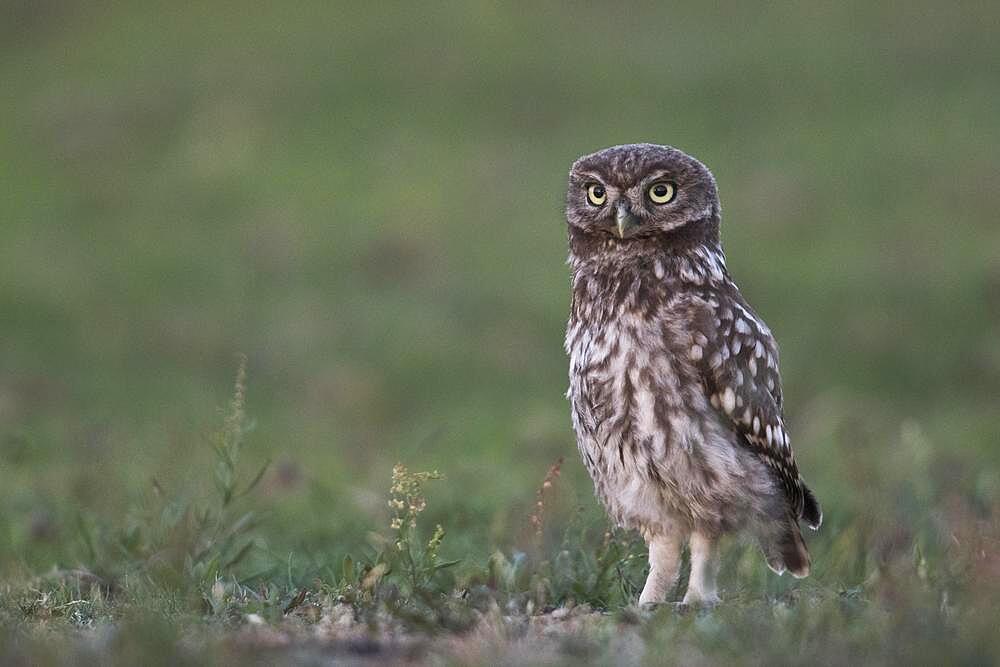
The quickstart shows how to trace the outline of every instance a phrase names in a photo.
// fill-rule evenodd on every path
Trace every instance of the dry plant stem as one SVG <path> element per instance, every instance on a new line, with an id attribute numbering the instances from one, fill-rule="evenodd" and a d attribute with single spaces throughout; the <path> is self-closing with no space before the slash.
<path id="1" fill-rule="evenodd" d="M 544 521 L 544 497 L 546 492 L 552 488 L 555 480 L 559 477 L 564 458 L 560 456 L 556 461 L 549 469 L 536 493 L 535 509 L 528 519 L 534 531 L 534 536 L 536 548 L 540 546 L 543 533 Z"/>

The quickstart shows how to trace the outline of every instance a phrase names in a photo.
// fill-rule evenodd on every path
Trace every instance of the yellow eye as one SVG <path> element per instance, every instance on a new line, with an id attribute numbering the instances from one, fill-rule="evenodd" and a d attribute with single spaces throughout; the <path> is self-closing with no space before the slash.
<path id="1" fill-rule="evenodd" d="M 606 202 L 607 198 L 606 188 L 599 184 L 592 184 L 587 187 L 587 198 L 590 205 L 597 206 L 601 206 Z"/>
<path id="2" fill-rule="evenodd" d="M 665 182 L 659 182 L 652 185 L 648 191 L 648 195 L 651 201 L 655 204 L 661 205 L 669 202 L 674 198 L 676 189 L 673 183 Z"/>

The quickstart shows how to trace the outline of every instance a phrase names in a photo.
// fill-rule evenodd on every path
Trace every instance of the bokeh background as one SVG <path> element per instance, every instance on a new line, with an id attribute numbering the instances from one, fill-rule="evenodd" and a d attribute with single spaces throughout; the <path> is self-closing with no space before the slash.
<path id="1" fill-rule="evenodd" d="M 387 522 L 384 499 L 392 464 L 442 471 L 448 479 L 429 490 L 428 516 L 447 525 L 449 556 L 481 558 L 522 538 L 540 480 L 555 459 L 567 457 L 549 515 L 555 523 L 581 510 L 599 530 L 603 521 L 576 453 L 569 423 L 562 338 L 570 295 L 562 204 L 567 169 L 576 156 L 608 145 L 640 141 L 675 144 L 711 166 L 719 182 L 724 209 L 723 238 L 734 277 L 780 339 L 789 423 L 802 469 L 826 507 L 827 528 L 812 538 L 818 580 L 848 579 L 837 555 L 845 540 L 876 560 L 992 519 L 1000 496 L 1000 187 L 1000 90 L 997 5 L 924 3 L 749 4 L 453 3 L 93 3 L 6 1 L 0 10 L 0 572 L 43 571 L 80 562 L 79 518 L 114 525 L 154 484 L 182 497 L 207 493 L 214 456 L 206 441 L 229 397 L 239 352 L 249 357 L 248 411 L 257 423 L 243 453 L 248 469 L 273 461 L 253 500 L 266 514 L 260 540 L 303 572 L 350 549 Z M 1000 575 L 995 555 L 979 576 Z"/>

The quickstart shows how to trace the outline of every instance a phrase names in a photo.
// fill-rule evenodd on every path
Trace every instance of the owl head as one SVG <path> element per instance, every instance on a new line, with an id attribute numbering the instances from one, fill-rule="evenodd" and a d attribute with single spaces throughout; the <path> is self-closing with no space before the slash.
<path id="1" fill-rule="evenodd" d="M 649 144 L 631 144 L 607 148 L 579 158 L 572 166 L 569 177 L 566 211 L 571 237 L 625 244 L 651 240 L 665 242 L 672 238 L 689 238 L 714 235 L 717 239 L 720 211 L 715 181 L 710 171 L 699 161 L 679 150 L 669 146 Z"/>

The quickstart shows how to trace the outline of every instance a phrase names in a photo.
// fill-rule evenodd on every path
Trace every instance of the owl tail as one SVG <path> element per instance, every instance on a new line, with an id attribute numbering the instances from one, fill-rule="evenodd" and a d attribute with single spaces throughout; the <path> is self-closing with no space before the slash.
<path id="1" fill-rule="evenodd" d="M 818 501 L 812 491 L 800 478 L 801 487 L 803 492 L 803 504 L 802 517 L 811 529 L 816 530 L 820 527 L 823 519 L 823 513 Z"/>
<path id="2" fill-rule="evenodd" d="M 802 537 L 798 522 L 789 517 L 778 532 L 768 541 L 762 545 L 768 566 L 771 570 L 780 575 L 787 570 L 796 578 L 802 578 L 809 575 L 811 562 L 810 554 Z"/>

